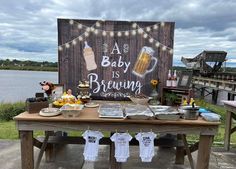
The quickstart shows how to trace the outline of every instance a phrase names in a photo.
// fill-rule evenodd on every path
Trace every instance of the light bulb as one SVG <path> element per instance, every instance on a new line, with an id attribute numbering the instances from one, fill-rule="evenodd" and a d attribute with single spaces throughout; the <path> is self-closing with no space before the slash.
<path id="1" fill-rule="evenodd" d="M 98 27 L 100 27 L 100 24 L 97 20 L 96 25 Z"/>
<path id="2" fill-rule="evenodd" d="M 117 34 L 118 37 L 122 36 L 122 34 L 123 33 L 119 32 Z"/>
<path id="3" fill-rule="evenodd" d="M 138 31 L 139 34 L 143 33 L 143 29 L 141 28 L 139 28 Z"/>
<path id="4" fill-rule="evenodd" d="M 157 28 L 158 30 L 158 25 L 156 23 L 153 28 L 156 30 Z"/>
<path id="5" fill-rule="evenodd" d="M 127 31 L 125 31 L 125 36 L 129 36 L 129 32 Z"/>
<path id="6" fill-rule="evenodd" d="M 145 33 L 143 36 L 145 38 L 149 37 L 147 36 L 149 35 Z"/>
<path id="7" fill-rule="evenodd" d="M 69 48 L 71 46 L 69 45 L 71 44 L 67 43 L 65 44 L 66 48 Z"/>
<path id="8" fill-rule="evenodd" d="M 136 35 L 136 30 L 132 30 L 132 35 Z"/>
<path id="9" fill-rule="evenodd" d="M 98 34 L 98 30 L 96 28 L 94 32 L 96 34 Z"/>
<path id="10" fill-rule="evenodd" d="M 76 43 L 77 43 L 75 39 L 72 41 L 73 46 L 74 45 L 76 45 Z"/>
<path id="11" fill-rule="evenodd" d="M 150 26 L 149 28 L 148 26 L 146 29 L 147 32 L 150 32 L 151 30 Z"/>
<path id="12" fill-rule="evenodd" d="M 137 23 L 133 23 L 132 26 L 134 28 L 138 27 L 137 26 Z"/>
<path id="13" fill-rule="evenodd" d="M 73 25 L 74 23 L 73 19 L 72 21 L 71 19 L 69 22 L 70 25 Z"/>
<path id="14" fill-rule="evenodd" d="M 106 36 L 106 31 L 103 31 L 102 34 L 104 36 Z"/>
<path id="15" fill-rule="evenodd" d="M 156 42 L 155 46 L 158 47 L 160 46 L 160 43 L 158 42 Z"/>
<path id="16" fill-rule="evenodd" d="M 62 51 L 63 49 L 60 45 L 58 48 L 59 51 Z"/>
<path id="17" fill-rule="evenodd" d="M 91 27 L 91 31 L 94 32 L 95 28 L 93 27 Z"/>
<path id="18" fill-rule="evenodd" d="M 84 33 L 86 38 L 87 37 L 89 36 L 89 33 L 87 32 Z"/>
<path id="19" fill-rule="evenodd" d="M 168 48 L 165 46 L 163 46 L 162 49 L 164 51 Z"/>
<path id="20" fill-rule="evenodd" d="M 79 41 L 82 41 L 83 39 L 83 37 L 81 36 L 79 36 Z"/>
<path id="21" fill-rule="evenodd" d="M 165 22 L 161 22 L 161 27 L 164 27 L 165 26 Z"/>
<path id="22" fill-rule="evenodd" d="M 82 29 L 82 24 L 79 23 L 78 25 L 78 29 Z"/>
<path id="23" fill-rule="evenodd" d="M 169 52 L 171 54 L 173 54 L 173 49 L 170 49 Z"/>
<path id="24" fill-rule="evenodd" d="M 149 41 L 151 43 L 155 40 L 152 38 L 150 38 Z"/>
<path id="25" fill-rule="evenodd" d="M 110 34 L 111 38 L 112 37 L 114 36 L 114 32 L 111 31 Z"/>
<path id="26" fill-rule="evenodd" d="M 92 31 L 91 30 L 90 27 L 87 27 L 86 30 L 88 32 Z"/>

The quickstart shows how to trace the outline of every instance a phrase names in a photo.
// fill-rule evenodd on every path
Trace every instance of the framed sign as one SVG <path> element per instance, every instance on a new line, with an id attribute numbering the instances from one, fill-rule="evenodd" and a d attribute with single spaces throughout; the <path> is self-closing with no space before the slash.
<path id="1" fill-rule="evenodd" d="M 189 87 L 192 79 L 192 71 L 182 71 L 180 75 L 180 77 L 178 83 L 178 87 Z"/>
<path id="2" fill-rule="evenodd" d="M 79 81 L 89 81 L 90 85 L 90 92 L 93 96 L 97 96 L 107 98 L 120 98 L 135 94 L 144 94 L 149 95 L 151 91 L 150 82 L 153 79 L 157 79 L 161 82 L 159 88 L 161 89 L 167 77 L 168 71 L 172 65 L 173 51 L 174 27 L 174 22 L 158 22 L 114 21 L 86 20 L 58 19 L 58 36 L 59 82 L 65 84 L 66 88 L 72 89 L 74 94 L 78 93 L 77 84 L 78 86 Z"/>

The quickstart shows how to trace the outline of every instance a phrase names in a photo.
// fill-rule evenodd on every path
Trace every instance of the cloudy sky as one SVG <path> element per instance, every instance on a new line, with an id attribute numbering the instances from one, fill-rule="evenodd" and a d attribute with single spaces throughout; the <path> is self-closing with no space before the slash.
<path id="1" fill-rule="evenodd" d="M 57 61 L 57 18 L 92 19 L 127 20 L 150 21 L 175 21 L 174 54 L 174 64 L 177 65 L 180 60 L 181 56 L 188 56 L 193 57 L 205 50 L 223 50 L 228 52 L 227 58 L 231 61 L 236 61 L 236 0 L 143 0 L 53 0 L 0 0 L 0 59 L 18 59 L 25 60 L 27 59 L 41 61 Z"/>

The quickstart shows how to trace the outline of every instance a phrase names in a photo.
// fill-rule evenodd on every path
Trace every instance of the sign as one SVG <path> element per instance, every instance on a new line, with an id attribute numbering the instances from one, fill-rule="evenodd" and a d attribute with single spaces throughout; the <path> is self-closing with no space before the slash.
<path id="1" fill-rule="evenodd" d="M 129 95 L 145 94 L 149 95 L 151 90 L 150 81 L 153 79 L 159 79 L 162 85 L 166 79 L 168 69 L 172 66 L 173 48 L 174 22 L 141 22 L 109 21 L 85 20 L 58 19 L 58 38 L 59 72 L 59 82 L 65 85 L 67 89 L 71 88 L 76 95 L 77 90 L 77 86 L 81 80 L 87 80 L 90 84 L 90 91 L 93 96 L 96 96 L 110 98 L 123 98 Z"/>

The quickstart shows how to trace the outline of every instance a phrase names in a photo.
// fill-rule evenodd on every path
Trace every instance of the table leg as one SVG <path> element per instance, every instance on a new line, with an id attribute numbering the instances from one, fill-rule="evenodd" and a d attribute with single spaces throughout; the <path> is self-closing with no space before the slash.
<path id="1" fill-rule="evenodd" d="M 231 130 L 232 116 L 231 112 L 229 111 L 226 112 L 226 117 L 225 130 L 224 143 L 224 147 L 226 151 L 229 151 L 230 147 L 230 142 Z"/>
<path id="2" fill-rule="evenodd" d="M 33 141 L 33 131 L 19 131 L 21 143 L 21 157 L 22 169 L 33 169 L 34 167 L 34 158 Z"/>
<path id="3" fill-rule="evenodd" d="M 211 150 L 211 147 L 213 139 L 214 136 L 208 135 L 200 135 L 200 137 L 198 151 L 197 164 L 196 169 L 208 169 L 209 167 L 209 162 Z"/>
<path id="4" fill-rule="evenodd" d="M 175 164 L 184 164 L 184 147 L 182 138 L 181 134 L 177 134 L 177 142 L 176 153 Z"/>
<path id="5" fill-rule="evenodd" d="M 53 162 L 54 160 L 54 145 L 52 144 L 47 144 L 47 146 L 45 150 L 45 158 L 46 162 Z M 54 135 L 54 131 L 45 131 L 45 136 L 49 135 L 47 136 L 53 136 Z"/>

